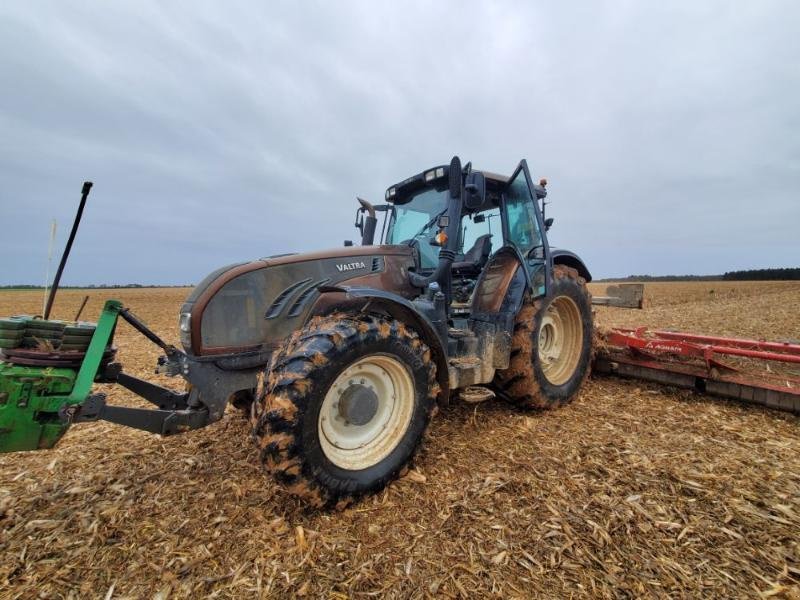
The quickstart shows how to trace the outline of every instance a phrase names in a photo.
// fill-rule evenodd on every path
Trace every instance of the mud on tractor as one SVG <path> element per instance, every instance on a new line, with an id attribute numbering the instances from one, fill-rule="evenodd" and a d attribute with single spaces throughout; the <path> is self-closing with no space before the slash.
<path id="1" fill-rule="evenodd" d="M 534 182 L 523 159 L 509 177 L 464 167 L 456 156 L 449 165 L 436 166 L 388 188 L 385 203 L 375 206 L 361 199 L 356 220 L 362 245 L 315 253 L 279 255 L 217 269 L 195 287 L 182 306 L 178 321 L 182 349 L 166 343 L 119 302 L 108 300 L 97 324 L 49 320 L 49 310 L 90 186 L 85 186 L 81 205 L 43 318 L 13 317 L 0 322 L 0 452 L 52 448 L 71 425 L 100 419 L 167 436 L 203 427 L 221 419 L 229 402 L 247 412 L 261 462 L 280 484 L 317 506 L 344 505 L 354 498 L 377 491 L 399 476 L 412 458 L 437 407 L 455 397 L 472 403 L 498 396 L 521 408 L 552 408 L 571 401 L 588 375 L 593 357 L 593 302 L 586 285 L 592 278 L 582 259 L 570 252 L 551 248 L 546 235 L 554 220 L 545 217 L 546 181 Z M 113 335 L 120 317 L 164 350 L 156 371 L 185 380 L 187 392 L 177 392 L 126 374 L 114 358 Z M 93 382 L 117 383 L 156 405 L 146 409 L 107 404 L 105 395 L 91 392 Z M 628 286 L 594 303 L 641 308 L 642 286 Z M 631 377 L 648 365 L 621 363 L 615 358 L 606 368 Z M 375 245 L 379 213 L 385 218 Z"/>

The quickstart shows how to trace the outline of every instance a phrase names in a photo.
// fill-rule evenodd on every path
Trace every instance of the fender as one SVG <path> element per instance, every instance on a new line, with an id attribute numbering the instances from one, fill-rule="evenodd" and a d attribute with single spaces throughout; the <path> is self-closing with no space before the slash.
<path id="1" fill-rule="evenodd" d="M 321 295 L 311 312 L 311 316 L 328 314 L 337 310 L 358 311 L 370 312 L 374 309 L 378 309 L 414 328 L 429 347 L 437 369 L 437 378 L 440 388 L 438 401 L 445 405 L 449 397 L 449 374 L 446 350 L 431 320 L 416 308 L 412 302 L 401 296 L 387 291 L 371 288 L 343 286 L 323 286 L 318 289 Z"/>
<path id="2" fill-rule="evenodd" d="M 522 280 L 522 290 L 517 281 L 514 287 L 520 297 L 524 290 L 531 288 L 530 278 L 521 260 L 518 250 L 510 246 L 504 246 L 490 257 L 477 281 L 471 307 L 473 318 L 477 315 L 495 314 L 501 311 L 514 281 L 518 278 Z"/>
<path id="3" fill-rule="evenodd" d="M 592 277 L 586 265 L 578 255 L 568 250 L 562 249 L 551 249 L 551 257 L 554 265 L 564 265 L 576 269 L 581 277 L 585 279 L 587 283 L 592 281 Z"/>

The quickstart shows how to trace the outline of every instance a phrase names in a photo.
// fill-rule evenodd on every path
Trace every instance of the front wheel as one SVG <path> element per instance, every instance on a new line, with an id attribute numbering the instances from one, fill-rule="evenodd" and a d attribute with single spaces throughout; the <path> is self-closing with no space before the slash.
<path id="1" fill-rule="evenodd" d="M 265 384 L 257 399 L 257 414 L 253 431 L 265 469 L 290 491 L 303 497 L 316 507 L 344 505 L 356 497 L 379 490 L 396 477 L 410 460 L 423 436 L 435 404 L 436 370 L 429 350 L 416 333 L 397 320 L 373 316 L 335 315 L 312 320 L 300 334 L 292 337 L 265 378 Z"/>
<path id="2" fill-rule="evenodd" d="M 523 305 L 515 320 L 509 368 L 496 373 L 495 384 L 507 399 L 524 408 L 551 408 L 571 401 L 589 374 L 592 360 L 593 324 L 590 294 L 585 281 L 576 270 L 562 265 L 555 265 L 552 291 L 549 296 Z"/>

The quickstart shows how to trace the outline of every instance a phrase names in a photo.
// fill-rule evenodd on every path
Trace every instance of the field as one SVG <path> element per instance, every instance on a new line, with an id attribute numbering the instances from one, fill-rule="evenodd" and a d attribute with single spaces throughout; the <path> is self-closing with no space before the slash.
<path id="1" fill-rule="evenodd" d="M 203 430 L 165 439 L 103 423 L 76 426 L 54 451 L 0 456 L 0 598 L 255 597 L 305 595 L 312 597 L 628 597 L 633 596 L 800 597 L 800 418 L 651 385 L 600 378 L 590 380 L 574 403 L 556 411 L 524 414 L 496 400 L 473 406 L 457 402 L 439 412 L 409 474 L 382 493 L 340 512 L 311 511 L 272 485 L 256 463 L 245 419 L 232 408 L 221 422 Z M 800 283 L 725 283 L 647 284 L 645 311 L 598 310 L 601 325 L 645 325 L 776 339 L 800 338 Z M 186 289 L 93 291 L 86 314 L 93 317 L 112 292 L 166 338 L 176 342 L 177 311 Z M 160 351 L 122 323 L 118 333 L 119 357 L 130 373 L 174 385 L 178 382 L 151 374 Z M 41 292 L 0 292 L 0 314 L 41 311 Z M 70 317 L 84 294 L 70 289 L 59 296 L 55 317 Z M 139 402 L 122 390 L 107 388 L 113 404 Z"/>

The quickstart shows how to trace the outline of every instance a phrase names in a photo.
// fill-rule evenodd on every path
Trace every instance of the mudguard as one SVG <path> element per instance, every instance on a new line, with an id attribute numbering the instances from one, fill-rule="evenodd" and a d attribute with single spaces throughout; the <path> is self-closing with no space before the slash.
<path id="1" fill-rule="evenodd" d="M 576 269 L 581 277 L 585 279 L 587 283 L 592 281 L 592 277 L 586 265 L 578 255 L 568 250 L 563 249 L 551 248 L 551 254 L 553 265 L 564 265 Z"/>
<path id="2" fill-rule="evenodd" d="M 344 286 L 323 286 L 318 289 L 321 295 L 313 314 L 327 314 L 337 310 L 360 311 L 368 311 L 372 309 L 379 309 L 414 328 L 429 347 L 437 369 L 437 380 L 441 389 L 438 398 L 439 403 L 445 403 L 449 396 L 449 382 L 447 356 L 445 347 L 430 319 L 416 308 L 412 302 L 401 296 L 380 289 Z"/>

